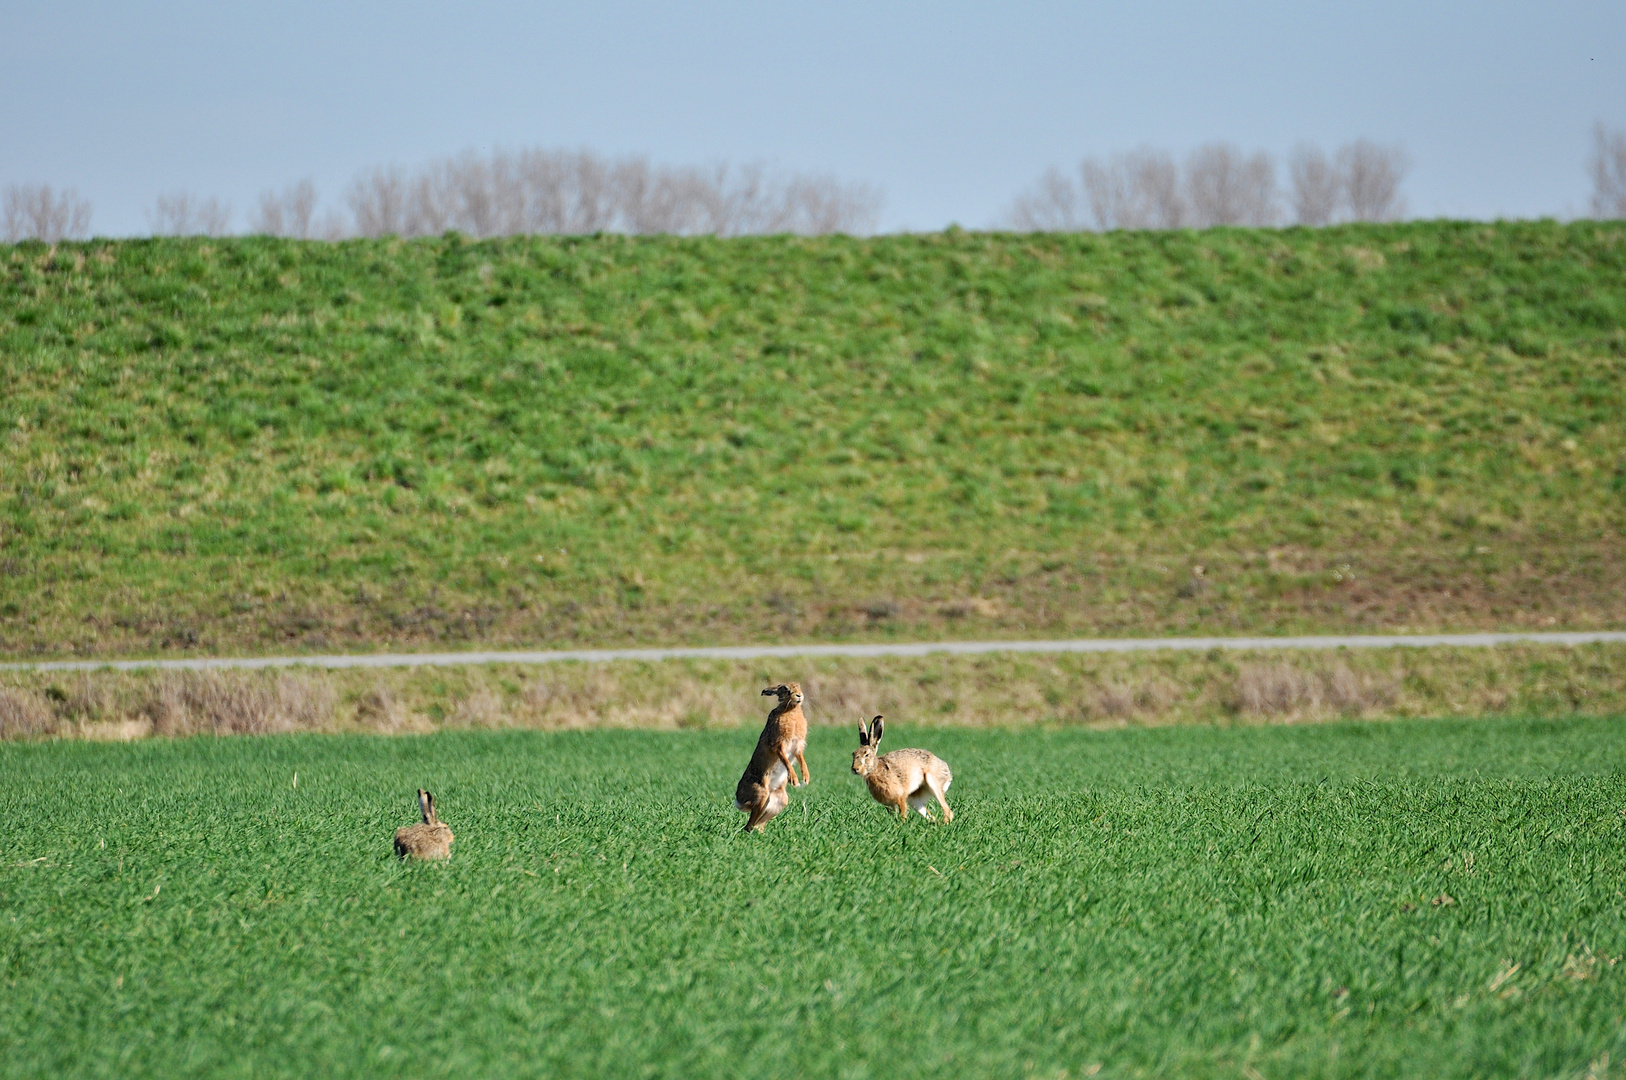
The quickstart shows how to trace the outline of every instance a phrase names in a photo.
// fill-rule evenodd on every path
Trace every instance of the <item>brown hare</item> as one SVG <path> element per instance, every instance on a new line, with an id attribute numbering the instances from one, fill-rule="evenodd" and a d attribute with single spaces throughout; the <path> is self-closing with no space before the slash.
<path id="1" fill-rule="evenodd" d="M 787 782 L 800 786 L 810 780 L 804 756 L 807 737 L 807 720 L 802 710 L 803 694 L 798 683 L 793 682 L 762 690 L 763 696 L 777 696 L 778 702 L 769 715 L 751 759 L 736 788 L 735 808 L 749 814 L 745 831 L 760 830 L 788 806 Z M 801 781 L 796 781 L 796 762 L 801 766 Z"/>
<path id="2" fill-rule="evenodd" d="M 933 797 L 942 808 L 944 823 L 953 821 L 953 813 L 946 801 L 946 792 L 952 781 L 952 773 L 946 762 L 927 751 L 919 749 L 899 749 L 877 758 L 877 748 L 884 729 L 883 718 L 877 715 L 867 730 L 861 720 L 858 725 L 860 745 L 853 758 L 852 772 L 864 778 L 873 798 L 884 805 L 895 808 L 905 821 L 911 808 L 929 821 L 933 818 L 927 806 Z"/>
<path id="3" fill-rule="evenodd" d="M 420 788 L 417 793 L 423 822 L 398 828 L 394 835 L 394 849 L 397 856 L 403 859 L 410 857 L 420 859 L 449 859 L 449 849 L 454 837 L 450 828 L 438 820 L 432 794 Z"/>

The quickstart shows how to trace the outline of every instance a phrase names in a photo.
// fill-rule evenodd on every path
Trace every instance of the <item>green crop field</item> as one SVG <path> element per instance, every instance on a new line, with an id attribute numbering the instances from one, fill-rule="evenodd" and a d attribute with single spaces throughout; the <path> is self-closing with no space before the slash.
<path id="1" fill-rule="evenodd" d="M 1622 854 L 1626 831 L 1626 720 L 1596 718 L 1117 731 L 889 729 L 888 741 L 932 747 L 955 767 L 953 825 L 891 819 L 846 770 L 850 741 L 836 730 L 814 731 L 811 786 L 763 836 L 744 836 L 728 800 L 755 731 L 446 733 L 423 737 L 318 736 L 0 745 L 0 1076 L 535 1076 L 638 1077 L 1292 1076 L 1433 1077 L 1616 1075 L 1626 1052 Z M 429 785 L 458 836 L 448 865 L 398 865 L 388 853 L 391 829 L 412 819 L 411 790 Z"/>
<path id="2" fill-rule="evenodd" d="M 1314 630 L 1621 626 L 1626 616 L 1626 225 L 1446 222 L 1319 229 L 1021 236 L 961 233 L 852 239 L 515 238 L 305 243 L 264 239 L 103 241 L 0 249 L 0 652 L 14 656 L 353 648 L 455 641 L 525 644 Z"/>

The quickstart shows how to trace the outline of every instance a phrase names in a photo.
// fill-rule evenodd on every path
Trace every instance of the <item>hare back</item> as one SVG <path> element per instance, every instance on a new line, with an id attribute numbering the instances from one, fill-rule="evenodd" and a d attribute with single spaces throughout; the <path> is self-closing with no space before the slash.
<path id="1" fill-rule="evenodd" d="M 437 859 L 448 858 L 453 835 L 449 827 L 441 823 L 429 824 L 420 823 L 397 829 L 394 838 L 395 855 L 402 858 Z"/>
<path id="2" fill-rule="evenodd" d="M 946 791 L 952 780 L 952 774 L 946 762 L 925 750 L 909 748 L 893 751 L 878 758 L 874 768 L 866 778 L 872 796 L 879 801 L 894 804 L 919 791 L 927 785 L 928 775 Z"/>

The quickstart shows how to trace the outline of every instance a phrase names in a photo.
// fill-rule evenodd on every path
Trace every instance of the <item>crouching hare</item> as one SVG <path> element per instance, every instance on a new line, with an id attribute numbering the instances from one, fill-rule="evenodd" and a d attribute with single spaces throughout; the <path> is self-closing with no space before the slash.
<path id="1" fill-rule="evenodd" d="M 861 720 L 858 725 L 860 746 L 854 753 L 852 771 L 865 779 L 872 798 L 884 805 L 896 808 L 901 818 L 907 820 L 908 810 L 913 809 L 929 821 L 933 819 L 928 807 L 933 797 L 942 808 L 944 823 L 952 821 L 953 813 L 946 801 L 946 792 L 952 781 L 952 773 L 947 763 L 930 752 L 919 749 L 899 749 L 877 758 L 877 748 L 884 729 L 883 718 L 877 715 L 867 730 Z"/>
<path id="2" fill-rule="evenodd" d="M 394 849 L 397 856 L 403 859 L 410 857 L 420 859 L 449 859 L 449 849 L 454 837 L 449 827 L 438 820 L 432 794 L 420 788 L 417 794 L 423 822 L 398 828 L 394 835 Z"/>

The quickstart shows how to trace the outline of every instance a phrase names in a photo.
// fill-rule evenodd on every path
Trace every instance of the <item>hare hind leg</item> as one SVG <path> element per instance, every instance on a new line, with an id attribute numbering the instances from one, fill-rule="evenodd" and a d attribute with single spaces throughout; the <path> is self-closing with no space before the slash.
<path id="1" fill-rule="evenodd" d="M 751 817 L 746 826 L 747 831 L 754 829 L 759 831 L 765 828 L 766 824 L 781 814 L 789 804 L 788 791 L 782 786 L 773 789 L 765 789 L 753 808 Z"/>
<path id="2" fill-rule="evenodd" d="M 933 794 L 925 784 L 908 796 L 907 800 L 909 808 L 918 813 L 928 821 L 934 820 L 928 808 L 932 800 Z"/>
<path id="3" fill-rule="evenodd" d="M 749 815 L 744 831 L 748 832 L 761 830 L 771 817 L 767 812 L 766 800 L 758 798 L 749 806 L 744 808 Z"/>
<path id="4" fill-rule="evenodd" d="M 759 831 L 778 813 L 773 808 L 773 792 L 764 786 L 759 785 L 752 790 L 749 801 L 743 804 L 736 802 L 736 807 L 749 815 L 744 831 Z"/>

